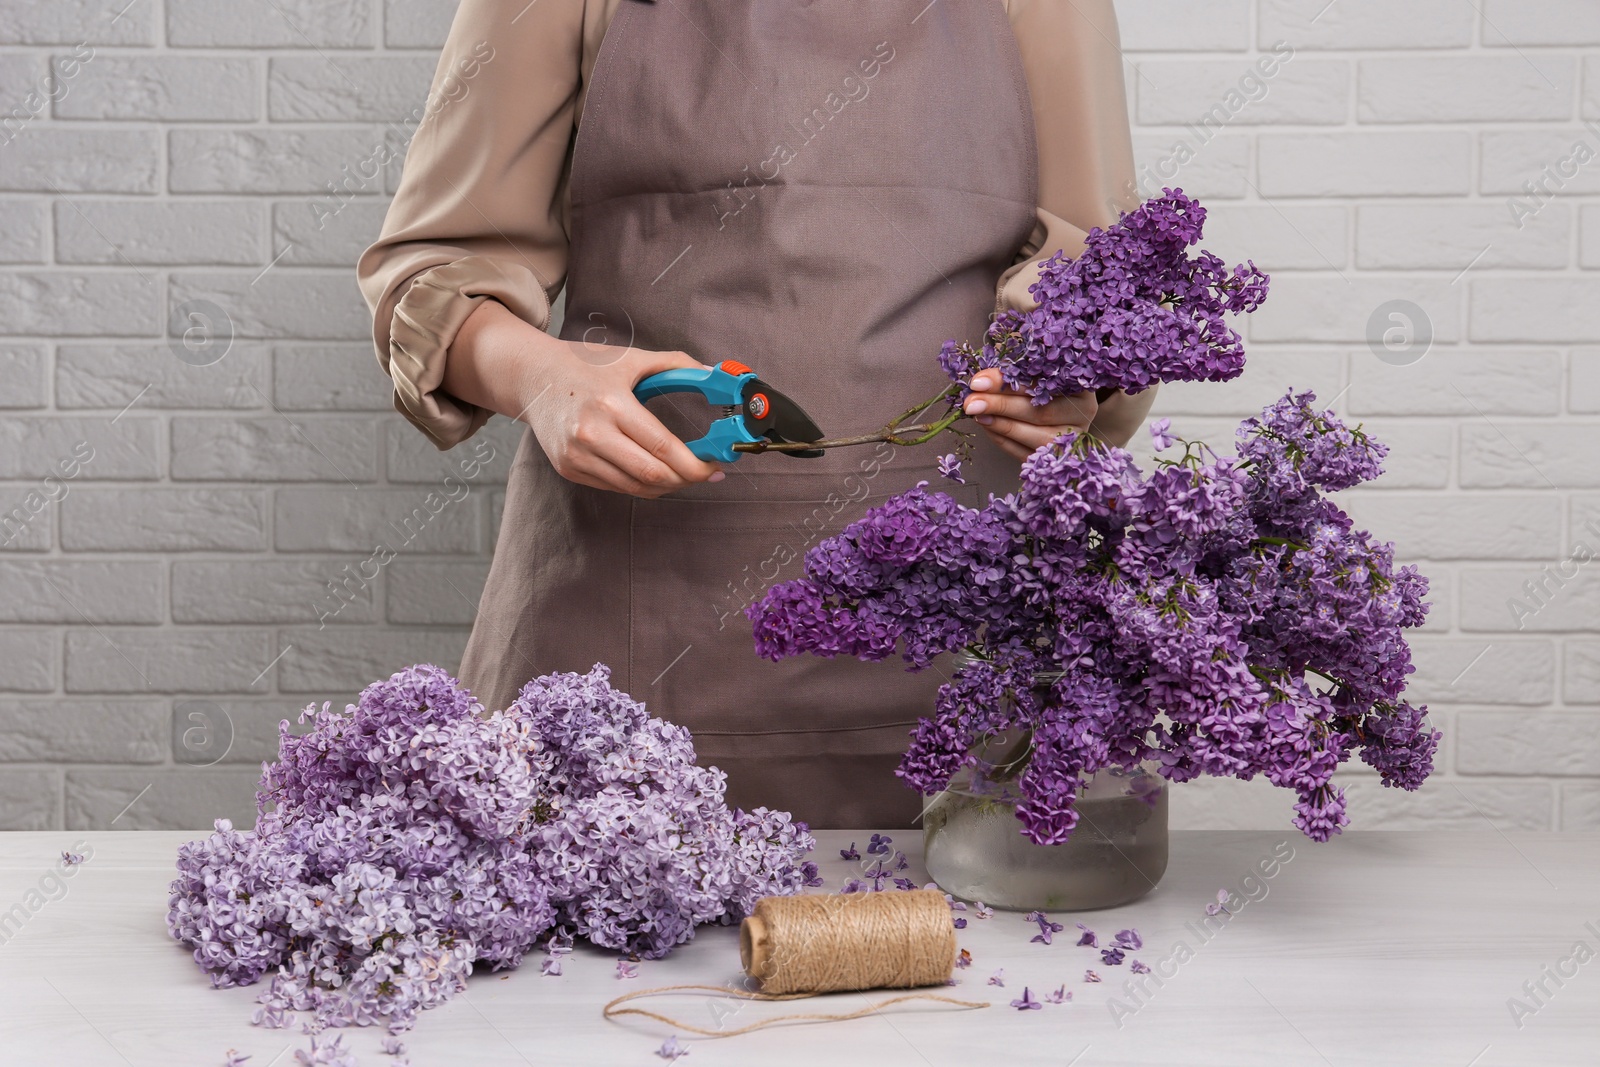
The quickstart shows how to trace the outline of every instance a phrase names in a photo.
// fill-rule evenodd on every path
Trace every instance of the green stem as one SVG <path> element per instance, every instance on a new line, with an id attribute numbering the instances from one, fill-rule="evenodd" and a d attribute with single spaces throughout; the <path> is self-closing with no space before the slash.
<path id="1" fill-rule="evenodd" d="M 1252 674 L 1264 681 L 1268 681 L 1274 676 L 1286 676 L 1289 672 L 1283 668 L 1265 668 L 1254 665 L 1247 665 Z M 1349 684 L 1336 677 L 1314 668 L 1304 667 L 1303 672 L 1315 675 L 1335 685 L 1347 690 L 1352 688 Z"/>
<path id="2" fill-rule="evenodd" d="M 877 432 L 849 437 L 826 439 L 814 442 L 782 442 L 759 441 L 751 443 L 737 443 L 732 446 L 735 451 L 749 453 L 780 452 L 796 452 L 885 442 L 903 446 L 924 444 L 946 430 L 967 415 L 957 406 L 933 423 L 902 425 L 906 420 L 917 416 L 939 403 L 957 396 L 961 386 L 952 384 L 933 397 L 903 411 Z"/>
<path id="3" fill-rule="evenodd" d="M 750 443 L 740 442 L 732 445 L 733 450 L 743 453 L 797 452 L 885 442 L 897 444 L 920 444 L 947 428 L 954 420 L 947 422 L 941 420 L 941 424 L 905 426 L 903 432 L 921 433 L 931 431 L 926 436 L 910 441 L 899 439 L 889 428 L 873 433 L 850 437 L 826 439 L 815 442 L 783 442 L 759 441 Z"/>
<path id="4" fill-rule="evenodd" d="M 962 386 L 955 384 L 951 384 L 934 397 L 922 403 L 904 411 L 889 422 L 888 427 L 892 429 L 909 419 L 919 415 L 942 400 L 947 400 L 957 396 Z"/>
<path id="5" fill-rule="evenodd" d="M 993 771 L 984 775 L 985 780 L 991 782 L 1007 782 L 1016 779 L 1026 767 L 1033 747 L 1031 730 L 1025 728 L 1020 738 L 1013 744 L 996 760 L 982 759 Z"/>
<path id="6" fill-rule="evenodd" d="M 732 445 L 733 450 L 741 453 L 798 452 L 887 442 L 899 446 L 914 446 L 929 442 L 968 416 L 958 405 L 934 422 L 902 425 L 905 420 L 919 415 L 940 402 L 954 398 L 962 387 L 954 383 L 936 396 L 905 410 L 876 432 L 840 438 L 829 438 L 813 442 L 773 442 L 765 440 L 747 443 L 741 442 Z M 1094 436 L 1086 431 L 1079 435 L 1081 439 L 1090 439 Z"/>

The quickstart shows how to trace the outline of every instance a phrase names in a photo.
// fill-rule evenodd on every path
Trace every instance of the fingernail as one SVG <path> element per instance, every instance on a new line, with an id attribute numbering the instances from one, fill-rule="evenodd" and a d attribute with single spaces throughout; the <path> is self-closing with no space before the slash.
<path id="1" fill-rule="evenodd" d="M 976 415 L 985 412 L 988 408 L 987 402 L 982 399 L 969 400 L 965 410 L 970 415 Z"/>
<path id="2" fill-rule="evenodd" d="M 984 415 L 976 417 L 975 421 L 982 425 L 988 425 L 992 423 L 994 418 L 992 415 Z"/>
<path id="3" fill-rule="evenodd" d="M 726 476 L 725 472 L 718 470 L 711 475 L 708 479 L 708 481 L 713 483 L 723 481 Z"/>

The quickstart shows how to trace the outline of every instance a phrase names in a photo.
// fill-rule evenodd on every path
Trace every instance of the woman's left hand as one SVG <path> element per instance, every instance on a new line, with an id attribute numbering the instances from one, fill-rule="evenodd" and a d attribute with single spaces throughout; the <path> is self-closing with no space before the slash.
<path id="1" fill-rule="evenodd" d="M 964 402 L 963 410 L 982 426 L 989 437 L 1005 451 L 1020 460 L 1026 459 L 1033 451 L 1069 430 L 1086 431 L 1096 417 L 1099 408 L 1094 392 L 1079 393 L 1036 406 L 1026 394 L 1003 390 L 999 370 L 987 369 L 975 374 L 969 384 L 973 391 Z"/>
<path id="2" fill-rule="evenodd" d="M 963 408 L 1002 449 L 1022 461 L 1038 448 L 1066 431 L 1090 432 L 1106 443 L 1124 448 L 1148 415 L 1158 390 L 1155 385 L 1133 396 L 1119 389 L 1098 403 L 1094 392 L 1079 393 L 1035 407 L 1028 395 L 1003 389 L 999 370 L 989 369 L 978 372 L 969 383 L 972 389 Z"/>

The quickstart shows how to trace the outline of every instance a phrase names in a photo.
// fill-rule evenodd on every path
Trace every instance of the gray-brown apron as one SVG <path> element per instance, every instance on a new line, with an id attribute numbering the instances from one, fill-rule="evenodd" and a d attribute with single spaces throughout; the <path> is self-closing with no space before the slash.
<path id="1" fill-rule="evenodd" d="M 602 43 L 572 156 L 571 243 L 564 339 L 687 352 L 707 364 L 735 358 L 799 402 L 829 435 L 868 431 L 946 384 L 935 358 L 942 341 L 980 337 L 995 306 L 995 283 L 1030 235 L 1037 196 L 1033 116 L 1016 42 L 999 0 L 623 0 Z M 917 820 L 922 800 L 892 773 L 917 718 L 931 710 L 941 671 L 905 672 L 899 659 L 879 664 L 804 656 L 774 664 L 757 657 L 743 608 L 775 583 L 802 575 L 806 551 L 888 497 L 925 479 L 971 503 L 1015 486 L 1017 463 L 981 437 L 964 487 L 938 478 L 935 461 L 949 446 L 842 448 L 812 461 L 768 454 L 729 464 L 726 479 L 650 501 L 580 486 L 558 476 L 529 431 L 514 460 L 492 567 L 461 677 L 489 707 L 504 707 L 533 675 L 610 664 L 614 684 L 693 733 L 701 763 L 726 771 L 730 804 L 783 808 L 816 827 L 909 827 Z M 710 418 L 698 396 L 653 399 L 649 405 L 680 437 L 696 437 Z"/>

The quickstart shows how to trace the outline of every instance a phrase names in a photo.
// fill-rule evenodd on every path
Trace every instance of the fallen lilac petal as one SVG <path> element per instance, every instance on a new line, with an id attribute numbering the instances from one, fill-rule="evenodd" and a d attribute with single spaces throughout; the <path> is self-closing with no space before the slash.
<path id="1" fill-rule="evenodd" d="M 297 1049 L 295 1055 L 298 1062 L 304 1067 L 357 1067 L 357 1060 L 353 1052 L 343 1046 L 343 1035 L 335 1035 L 330 1040 L 326 1040 L 317 1035 L 312 1035 L 309 1050 Z"/>
<path id="2" fill-rule="evenodd" d="M 1052 921 L 1042 911 L 1034 911 L 1027 914 L 1026 920 L 1034 922 L 1039 926 L 1039 934 L 1031 938 L 1031 942 L 1038 942 L 1048 945 L 1053 944 L 1053 935 L 1063 930 L 1064 925 Z"/>
<path id="3" fill-rule="evenodd" d="M 1031 997 L 1031 993 L 1029 988 L 1025 986 L 1024 993 L 1021 997 L 1010 1002 L 1013 1007 L 1019 1010 L 1038 1010 L 1042 1008 L 1042 1003 Z"/>

